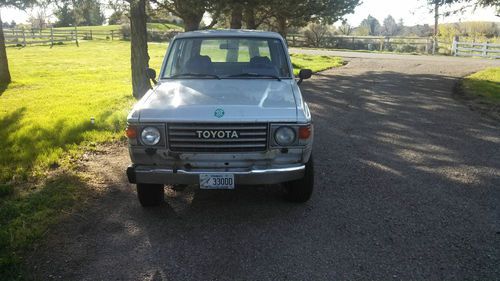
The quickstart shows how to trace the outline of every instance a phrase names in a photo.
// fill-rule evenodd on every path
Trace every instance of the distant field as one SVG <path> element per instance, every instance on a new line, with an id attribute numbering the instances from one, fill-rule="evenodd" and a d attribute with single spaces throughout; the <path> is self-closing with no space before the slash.
<path id="1" fill-rule="evenodd" d="M 154 23 L 148 23 L 147 25 L 148 29 L 161 30 L 181 30 L 184 28 L 180 26 L 172 24 Z M 79 26 L 77 27 L 80 31 L 81 30 L 106 31 L 117 30 L 121 29 L 121 25 L 108 25 L 104 26 Z M 63 30 L 72 30 L 75 28 L 73 27 L 59 27 L 54 29 Z"/>

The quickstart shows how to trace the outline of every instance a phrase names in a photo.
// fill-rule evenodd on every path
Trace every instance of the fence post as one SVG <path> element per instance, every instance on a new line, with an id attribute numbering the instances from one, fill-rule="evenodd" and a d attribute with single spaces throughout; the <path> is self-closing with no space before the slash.
<path id="1" fill-rule="evenodd" d="M 54 44 L 54 38 L 53 27 L 51 27 L 50 32 L 51 47 L 52 48 Z"/>
<path id="2" fill-rule="evenodd" d="M 114 39 L 114 32 L 115 31 L 111 30 L 111 41 L 115 40 Z"/>
<path id="3" fill-rule="evenodd" d="M 482 55 L 483 57 L 487 57 L 488 51 L 488 41 L 486 41 L 483 45 L 482 51 Z"/>
<path id="4" fill-rule="evenodd" d="M 78 36 L 77 26 L 75 23 L 75 29 L 74 27 L 75 34 L 75 38 L 76 46 L 79 47 Z"/>
<path id="5" fill-rule="evenodd" d="M 458 46 L 457 38 L 455 37 L 454 37 L 452 45 L 452 52 L 453 56 L 457 56 Z"/>
<path id="6" fill-rule="evenodd" d="M 23 47 L 26 47 L 26 36 L 24 27 L 23 26 L 22 31 L 23 43 Z"/>
<path id="7" fill-rule="evenodd" d="M 93 40 L 93 37 L 92 30 L 90 30 L 90 40 Z"/>

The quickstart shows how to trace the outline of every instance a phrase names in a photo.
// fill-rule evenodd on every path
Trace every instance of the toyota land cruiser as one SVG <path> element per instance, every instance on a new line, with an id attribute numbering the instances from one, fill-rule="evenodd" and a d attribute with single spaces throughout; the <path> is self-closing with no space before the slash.
<path id="1" fill-rule="evenodd" d="M 312 194 L 314 181 L 312 152 L 313 138 L 313 128 L 310 112 L 298 86 L 305 79 L 310 78 L 312 70 L 302 69 L 296 81 L 285 42 L 279 34 L 270 32 L 235 30 L 213 31 L 198 31 L 179 34 L 171 41 L 157 81 L 155 71 L 148 68 L 148 75 L 156 84 L 134 107 L 128 117 L 127 135 L 132 163 L 127 170 L 128 182 L 136 184 L 139 202 L 144 206 L 160 205 L 164 198 L 164 185 L 198 184 L 201 189 L 233 189 L 239 185 L 284 184 L 288 201 L 306 202 Z"/>

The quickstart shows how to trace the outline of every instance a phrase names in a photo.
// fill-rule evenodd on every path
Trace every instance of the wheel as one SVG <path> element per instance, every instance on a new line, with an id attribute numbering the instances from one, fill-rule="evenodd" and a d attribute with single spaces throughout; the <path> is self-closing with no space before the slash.
<path id="1" fill-rule="evenodd" d="M 156 206 L 160 205 L 163 202 L 164 198 L 164 185 L 160 184 L 137 184 L 137 193 L 140 203 L 143 207 Z"/>
<path id="2" fill-rule="evenodd" d="M 291 202 L 302 203 L 308 201 L 312 195 L 314 183 L 314 170 L 313 159 L 312 154 L 309 160 L 305 166 L 305 173 L 303 178 L 285 183 L 286 192 L 286 199 Z"/>

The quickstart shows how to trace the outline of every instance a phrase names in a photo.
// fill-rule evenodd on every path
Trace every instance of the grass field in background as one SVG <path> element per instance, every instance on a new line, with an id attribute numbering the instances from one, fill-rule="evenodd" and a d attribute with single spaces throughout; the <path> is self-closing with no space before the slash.
<path id="1" fill-rule="evenodd" d="M 181 30 L 184 28 L 181 26 L 173 24 L 161 23 L 147 23 L 147 28 L 149 29 L 160 30 Z M 80 30 L 104 31 L 119 30 L 121 29 L 121 25 L 108 25 L 104 26 L 78 26 L 77 28 Z M 72 30 L 75 28 L 73 27 L 59 27 L 53 29 L 64 30 Z"/>
<path id="2" fill-rule="evenodd" d="M 500 104 L 500 67 L 494 67 L 496 68 L 491 68 L 478 72 L 467 77 L 463 81 L 463 87 L 467 94 L 484 100 L 496 104 Z"/>
<path id="3" fill-rule="evenodd" d="M 82 179 L 71 175 L 58 176 L 35 188 L 16 184 L 45 176 L 51 167 L 58 167 L 68 155 L 78 156 L 82 149 L 93 147 L 100 143 L 122 138 L 127 114 L 135 100 L 131 94 L 130 61 L 130 42 L 118 41 L 83 41 L 78 48 L 73 44 L 53 46 L 39 46 L 7 49 L 13 82 L 7 86 L 0 86 L 0 275 L 2 280 L 21 280 L 23 275 L 21 254 L 46 233 L 47 229 L 69 210 L 84 198 L 88 192 Z M 316 71 L 342 65 L 341 59 L 316 56 L 294 55 L 292 59 L 296 68 L 311 68 Z M 159 70 L 168 44 L 151 43 L 149 47 L 150 66 Z M 91 124 L 90 117 L 95 117 L 95 125 Z"/>

